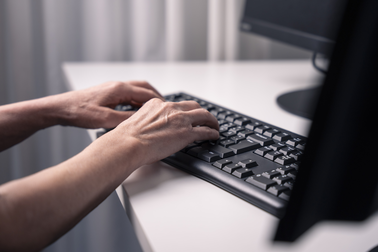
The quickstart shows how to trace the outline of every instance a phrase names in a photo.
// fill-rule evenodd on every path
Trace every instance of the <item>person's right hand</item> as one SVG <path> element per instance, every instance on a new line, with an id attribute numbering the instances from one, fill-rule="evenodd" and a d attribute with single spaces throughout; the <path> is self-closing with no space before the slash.
<path id="1" fill-rule="evenodd" d="M 182 149 L 188 144 L 198 140 L 214 140 L 219 138 L 219 126 L 215 117 L 196 102 L 192 101 L 184 101 L 176 103 L 168 102 L 164 102 L 159 99 L 152 99 L 139 109 L 136 113 L 116 127 L 113 131 L 108 133 L 103 137 L 109 137 L 108 143 L 111 144 L 112 141 L 132 141 L 137 147 L 133 157 L 134 161 L 138 160 L 135 164 L 136 168 L 142 165 L 151 163 L 162 159 Z M 130 156 L 128 159 L 122 162 L 130 162 Z M 121 154 L 123 150 L 119 150 Z"/>

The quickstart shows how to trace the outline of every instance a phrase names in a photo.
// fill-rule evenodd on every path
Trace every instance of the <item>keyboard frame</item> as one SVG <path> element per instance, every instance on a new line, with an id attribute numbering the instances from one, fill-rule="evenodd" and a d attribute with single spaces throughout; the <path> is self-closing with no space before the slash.
<path id="1" fill-rule="evenodd" d="M 279 218 L 284 216 L 286 207 L 289 202 L 269 193 L 247 182 L 241 183 L 240 179 L 212 165 L 214 162 L 209 163 L 180 151 L 162 160 L 162 161 L 172 166 L 204 180 L 242 199 Z M 189 96 L 200 101 L 208 103 L 212 105 L 242 116 L 279 130 L 289 134 L 293 137 L 298 137 L 307 140 L 307 138 L 301 135 L 297 134 L 276 126 L 257 119 L 227 108 L 212 102 L 209 102 L 203 99 L 184 92 L 180 92 L 165 96 L 166 97 L 174 95 Z M 277 164 L 277 168 L 283 165 Z M 247 178 L 242 179 L 246 180 Z"/>

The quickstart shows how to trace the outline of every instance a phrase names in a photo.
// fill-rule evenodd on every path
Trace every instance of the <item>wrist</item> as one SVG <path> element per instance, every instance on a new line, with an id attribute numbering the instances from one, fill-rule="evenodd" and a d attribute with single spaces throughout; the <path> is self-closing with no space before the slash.
<path id="1" fill-rule="evenodd" d="M 88 148 L 91 156 L 100 163 L 103 163 L 103 167 L 111 168 L 112 174 L 119 174 L 116 177 L 121 179 L 120 183 L 125 179 L 134 171 L 140 166 L 144 165 L 145 158 L 144 153 L 144 149 L 142 145 L 139 140 L 133 137 L 117 132 L 117 129 L 114 129 L 94 141 Z"/>
<path id="2" fill-rule="evenodd" d="M 31 105 L 35 111 L 33 114 L 39 118 L 38 122 L 41 124 L 37 126 L 41 129 L 57 125 L 62 125 L 65 117 L 64 106 L 67 105 L 63 102 L 59 101 L 58 95 L 53 96 L 49 96 L 34 100 L 34 101 Z"/>

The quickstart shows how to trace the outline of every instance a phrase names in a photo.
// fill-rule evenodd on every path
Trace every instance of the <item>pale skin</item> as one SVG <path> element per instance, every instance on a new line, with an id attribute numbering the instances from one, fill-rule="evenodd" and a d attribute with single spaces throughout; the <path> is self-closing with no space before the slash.
<path id="1" fill-rule="evenodd" d="M 77 155 L 58 165 L 21 179 L 12 181 L 0 186 L 0 251 L 38 251 L 56 240 L 70 229 L 99 204 L 138 167 L 160 160 L 181 149 L 193 141 L 219 138 L 217 121 L 209 112 L 201 108 L 198 103 L 190 101 L 175 103 L 164 102 L 162 97 L 148 82 L 138 81 L 129 82 L 111 82 L 80 91 L 75 91 L 10 105 L 0 106 L 0 151 L 8 148 L 20 142 L 37 131 L 55 125 L 67 125 L 88 128 L 116 128 L 98 139 Z M 143 106 L 135 113 L 114 111 L 112 108 L 121 103 Z"/>

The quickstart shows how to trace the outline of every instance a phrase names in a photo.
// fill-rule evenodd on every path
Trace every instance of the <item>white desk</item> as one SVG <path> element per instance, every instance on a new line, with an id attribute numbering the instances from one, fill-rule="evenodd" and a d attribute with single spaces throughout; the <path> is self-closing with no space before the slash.
<path id="1" fill-rule="evenodd" d="M 271 239 L 278 220 L 273 216 L 234 196 L 206 182 L 160 162 L 152 165 L 141 167 L 120 186 L 127 192 L 124 196 L 121 189 L 117 191 L 134 226 L 140 242 L 145 251 L 167 252 L 172 251 L 218 251 L 344 251 L 367 251 L 378 244 L 378 215 L 373 216 L 369 221 L 360 224 L 346 223 L 322 223 L 313 228 L 293 245 L 280 243 L 272 244 Z M 180 91 L 186 92 L 299 134 L 306 135 L 311 122 L 290 114 L 280 109 L 276 104 L 275 99 L 279 94 L 316 85 L 321 77 L 312 67 L 310 61 L 250 61 L 233 63 L 99 63 L 66 63 L 63 67 L 69 87 L 74 90 L 87 87 L 111 80 L 147 80 L 164 95 Z M 91 136 L 94 137 L 94 132 L 90 131 Z"/>

